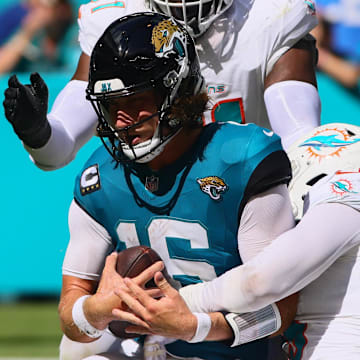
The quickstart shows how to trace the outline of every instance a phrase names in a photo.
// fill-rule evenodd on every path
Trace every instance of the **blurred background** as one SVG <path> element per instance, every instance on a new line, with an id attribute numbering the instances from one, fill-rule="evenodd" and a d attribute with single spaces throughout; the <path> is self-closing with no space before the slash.
<path id="1" fill-rule="evenodd" d="M 2 173 L 0 177 L 1 199 L 1 229 L 0 276 L 0 359 L 15 358 L 56 358 L 61 335 L 57 315 L 57 303 L 61 286 L 61 266 L 68 239 L 67 212 L 71 201 L 75 177 L 90 154 L 100 143 L 98 139 L 91 140 L 79 153 L 76 159 L 65 168 L 52 172 L 43 172 L 32 164 L 4 116 L 2 105 L 0 111 L 0 138 Z M 1 103 L 9 75 L 16 73 L 22 83 L 28 83 L 31 71 L 38 71 L 47 83 L 50 94 L 50 107 L 58 93 L 72 77 L 80 52 L 77 40 L 77 14 L 79 5 L 88 1 L 74 0 L 0 0 L 0 85 Z M 319 50 L 318 85 L 322 103 L 322 123 L 337 122 L 350 122 L 360 126 L 360 0 L 317 0 L 319 23 L 313 34 L 317 37 Z"/>

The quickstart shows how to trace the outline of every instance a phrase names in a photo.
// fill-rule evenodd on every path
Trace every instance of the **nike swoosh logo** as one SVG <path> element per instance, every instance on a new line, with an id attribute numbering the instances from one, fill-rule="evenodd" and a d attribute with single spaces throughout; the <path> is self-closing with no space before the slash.
<path id="1" fill-rule="evenodd" d="M 269 131 L 263 130 L 263 132 L 266 136 L 271 137 L 275 134 L 274 133 L 273 131 Z"/>

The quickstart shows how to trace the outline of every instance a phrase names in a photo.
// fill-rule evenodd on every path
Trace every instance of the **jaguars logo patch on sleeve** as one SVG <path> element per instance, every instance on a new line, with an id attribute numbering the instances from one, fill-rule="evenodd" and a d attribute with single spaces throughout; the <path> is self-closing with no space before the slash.
<path id="1" fill-rule="evenodd" d="M 101 187 L 100 180 L 100 176 L 98 166 L 97 164 L 91 166 L 84 170 L 81 176 L 80 183 L 80 191 L 81 195 L 86 195 L 90 193 L 94 192 L 100 189 Z"/>

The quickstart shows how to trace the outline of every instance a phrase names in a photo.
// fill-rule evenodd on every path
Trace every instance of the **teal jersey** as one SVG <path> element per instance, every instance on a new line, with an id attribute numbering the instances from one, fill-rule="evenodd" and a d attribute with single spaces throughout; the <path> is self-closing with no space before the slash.
<path id="1" fill-rule="evenodd" d="M 113 239 L 114 245 L 118 251 L 132 246 L 141 245 L 149 246 L 156 250 L 164 262 L 169 274 L 182 285 L 211 280 L 228 270 L 242 263 L 238 250 L 237 233 L 242 211 L 250 197 L 266 190 L 275 185 L 288 182 L 291 176 L 290 164 L 278 137 L 271 132 L 253 124 L 243 125 L 232 123 L 216 123 L 206 126 L 195 145 L 175 163 L 156 172 L 151 171 L 145 164 L 134 164 L 130 166 L 116 164 L 104 147 L 100 147 L 87 162 L 85 169 L 77 178 L 75 188 L 75 200 L 88 214 L 105 228 Z M 195 356 L 210 360 L 237 359 L 266 359 L 266 339 L 246 345 L 232 348 L 227 343 L 221 342 L 190 344 L 179 341 L 167 346 L 170 352 L 178 356 Z"/>

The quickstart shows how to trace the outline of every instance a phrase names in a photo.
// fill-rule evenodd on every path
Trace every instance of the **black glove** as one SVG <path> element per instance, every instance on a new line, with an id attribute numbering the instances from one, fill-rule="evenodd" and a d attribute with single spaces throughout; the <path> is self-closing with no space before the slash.
<path id="1" fill-rule="evenodd" d="M 32 148 L 39 148 L 45 145 L 48 141 L 51 135 L 51 128 L 47 119 L 48 99 L 48 87 L 38 73 L 32 73 L 30 76 L 31 85 L 24 85 L 19 82 L 16 75 L 12 75 L 9 79 L 8 84 L 9 87 L 5 90 L 5 99 L 3 103 L 5 110 L 5 116 L 12 125 L 16 134 L 25 144 Z"/>

